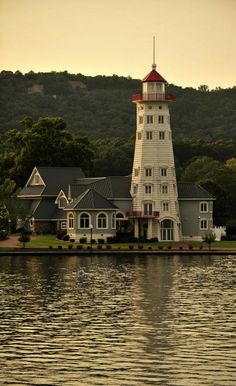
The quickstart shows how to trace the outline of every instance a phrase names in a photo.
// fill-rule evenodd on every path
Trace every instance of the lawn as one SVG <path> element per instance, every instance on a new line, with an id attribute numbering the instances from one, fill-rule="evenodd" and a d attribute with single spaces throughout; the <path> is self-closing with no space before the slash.
<path id="1" fill-rule="evenodd" d="M 178 249 L 181 247 L 184 249 L 189 249 L 189 244 L 194 248 L 199 248 L 203 245 L 204 249 L 209 247 L 204 242 L 197 242 L 193 241 L 191 242 L 163 242 L 155 243 L 151 242 L 139 243 L 118 243 L 110 244 L 112 249 L 129 249 L 129 245 L 133 245 L 134 249 L 138 249 L 138 245 L 143 245 L 143 249 L 148 249 L 152 248 L 153 250 L 157 249 L 161 246 L 166 249 L 171 246 L 171 249 Z M 79 243 L 74 242 L 70 242 L 56 239 L 55 235 L 39 235 L 31 238 L 30 242 L 26 244 L 26 248 L 47 248 L 51 247 L 56 248 L 59 246 L 62 246 L 62 248 L 68 248 L 68 245 L 72 245 L 74 250 Z M 236 249 L 236 241 L 221 241 L 212 243 L 211 248 L 214 249 Z M 98 245 L 93 243 L 93 248 L 97 249 Z M 91 244 L 85 244 L 84 247 L 85 248 Z M 105 249 L 106 247 L 106 243 L 103 247 Z"/>

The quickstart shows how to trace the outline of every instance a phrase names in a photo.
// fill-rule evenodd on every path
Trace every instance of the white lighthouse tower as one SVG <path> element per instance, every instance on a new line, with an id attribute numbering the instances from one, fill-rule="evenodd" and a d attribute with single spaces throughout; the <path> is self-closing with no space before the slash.
<path id="1" fill-rule="evenodd" d="M 142 80 L 142 93 L 137 95 L 133 95 L 132 100 L 137 106 L 136 112 L 137 122 L 135 150 L 132 174 L 131 191 L 133 202 L 133 210 L 129 213 L 129 217 L 133 219 L 135 237 L 147 239 L 157 238 L 161 241 L 179 241 L 181 230 L 178 203 L 178 198 L 175 169 L 172 140 L 172 134 L 170 124 L 169 103 L 175 100 L 174 97 L 165 93 L 166 80 L 156 71 L 155 54 L 153 49 L 153 60 L 152 71 Z"/>

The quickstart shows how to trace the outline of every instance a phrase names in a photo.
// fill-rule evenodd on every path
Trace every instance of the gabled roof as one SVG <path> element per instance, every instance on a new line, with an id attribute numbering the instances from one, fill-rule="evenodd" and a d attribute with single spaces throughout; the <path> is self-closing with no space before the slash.
<path id="1" fill-rule="evenodd" d="M 131 176 L 109 176 L 111 177 L 89 178 L 83 178 L 78 180 L 74 183 L 70 185 L 71 198 L 77 197 L 81 194 L 87 189 L 93 189 L 101 195 L 108 199 L 131 199 L 130 192 L 131 180 Z"/>
<path id="2" fill-rule="evenodd" d="M 201 186 L 197 184 L 193 183 L 183 182 L 178 182 L 177 187 L 178 185 L 178 199 L 181 200 L 197 200 L 201 199 L 208 200 L 214 200 L 215 198 Z"/>
<path id="3" fill-rule="evenodd" d="M 66 191 L 68 187 L 69 183 L 78 178 L 84 178 L 84 173 L 80 167 L 35 167 L 25 187 L 21 191 L 18 196 L 23 198 L 24 197 L 39 196 L 37 197 L 48 196 L 57 196 L 61 189 L 62 190 Z M 37 172 L 38 172 L 45 185 L 31 185 L 30 183 L 32 176 Z"/>
<path id="4" fill-rule="evenodd" d="M 154 69 L 141 81 L 144 82 L 162 82 L 167 83 L 167 81 Z"/>
<path id="5" fill-rule="evenodd" d="M 101 195 L 94 190 L 92 189 L 87 189 L 87 190 L 83 192 L 80 196 L 74 199 L 65 209 L 68 210 L 74 210 L 87 209 L 85 210 L 102 209 L 106 210 L 109 209 L 116 209 L 118 208 Z"/>

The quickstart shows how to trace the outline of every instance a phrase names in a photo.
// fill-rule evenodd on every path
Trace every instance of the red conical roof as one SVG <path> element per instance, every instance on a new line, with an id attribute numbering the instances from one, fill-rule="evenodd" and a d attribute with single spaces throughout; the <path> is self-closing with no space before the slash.
<path id="1" fill-rule="evenodd" d="M 144 82 L 162 82 L 167 83 L 167 81 L 154 69 L 141 81 Z"/>

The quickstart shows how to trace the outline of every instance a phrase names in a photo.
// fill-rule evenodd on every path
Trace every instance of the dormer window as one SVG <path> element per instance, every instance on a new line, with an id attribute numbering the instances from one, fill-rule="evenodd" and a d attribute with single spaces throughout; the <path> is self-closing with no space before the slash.
<path id="1" fill-rule="evenodd" d="M 65 208 L 67 206 L 67 202 L 65 197 L 61 197 L 59 200 L 58 205 L 59 208 Z"/>
<path id="2" fill-rule="evenodd" d="M 36 173 L 34 176 L 34 177 L 33 181 L 34 185 L 39 185 L 40 183 L 40 179 L 39 174 Z"/>

